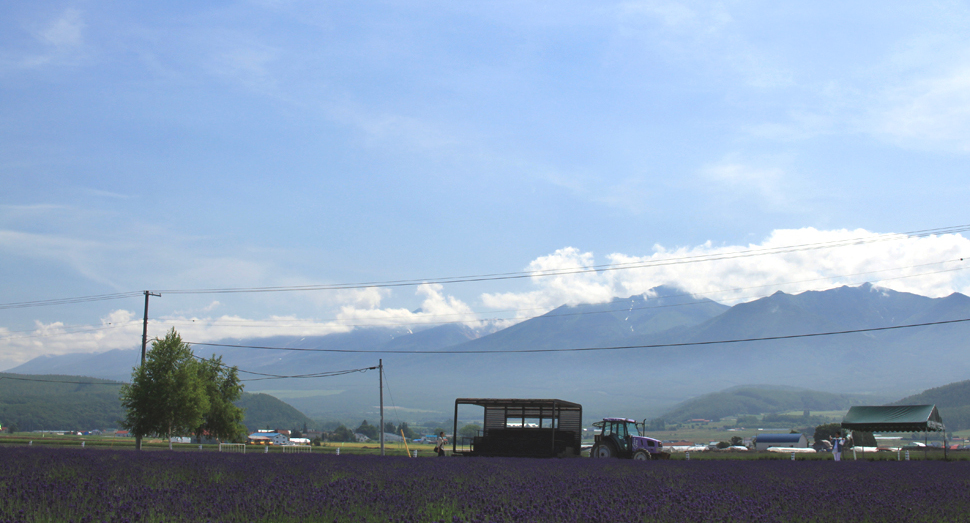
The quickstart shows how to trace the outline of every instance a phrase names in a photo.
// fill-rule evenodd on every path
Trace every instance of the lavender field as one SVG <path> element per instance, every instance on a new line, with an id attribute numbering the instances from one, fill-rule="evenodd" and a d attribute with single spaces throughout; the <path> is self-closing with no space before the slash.
<path id="1" fill-rule="evenodd" d="M 582 459 L 562 460 L 423 458 L 360 456 L 154 452 L 0 447 L 0 522 L 170 522 L 193 521 L 230 522 L 336 522 L 383 521 L 407 522 L 658 521 L 667 522 L 704 521 L 965 521 L 970 511 L 970 462 L 853 462 L 764 460 L 637 462 Z"/>

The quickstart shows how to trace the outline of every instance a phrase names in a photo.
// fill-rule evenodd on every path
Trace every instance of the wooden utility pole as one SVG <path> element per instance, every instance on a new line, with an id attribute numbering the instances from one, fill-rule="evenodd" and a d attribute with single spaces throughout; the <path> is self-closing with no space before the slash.
<path id="1" fill-rule="evenodd" d="M 149 303 L 149 297 L 152 296 L 160 297 L 160 294 L 147 291 L 144 291 L 145 301 L 144 311 L 142 344 L 141 357 L 141 365 L 144 365 L 146 360 L 147 334 L 148 313 Z"/>
<path id="2" fill-rule="evenodd" d="M 379 375 L 380 401 L 380 440 L 381 456 L 385 456 L 385 442 L 384 415 L 383 392 L 383 370 L 382 359 L 379 359 L 379 367 L 378 365 Z"/>
<path id="3" fill-rule="evenodd" d="M 144 309 L 143 330 L 141 358 L 141 366 L 144 366 L 146 361 L 147 335 L 148 312 L 149 304 L 149 297 L 152 296 L 160 297 L 160 294 L 146 290 L 144 291 L 145 301 Z M 142 434 L 136 434 L 136 450 L 142 450 Z"/>

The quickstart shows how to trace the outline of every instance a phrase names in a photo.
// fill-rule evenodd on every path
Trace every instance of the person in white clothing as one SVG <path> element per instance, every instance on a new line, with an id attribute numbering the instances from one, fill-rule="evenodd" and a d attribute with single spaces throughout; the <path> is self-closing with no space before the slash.
<path id="1" fill-rule="evenodd" d="M 439 457 L 445 457 L 445 446 L 449 440 L 445 436 L 444 431 L 441 431 L 436 440 L 436 445 L 435 449 Z"/>
<path id="2" fill-rule="evenodd" d="M 829 438 L 832 445 L 832 453 L 835 461 L 840 461 L 842 449 L 845 441 L 841 436 L 840 432 L 836 432 L 833 437 Z"/>

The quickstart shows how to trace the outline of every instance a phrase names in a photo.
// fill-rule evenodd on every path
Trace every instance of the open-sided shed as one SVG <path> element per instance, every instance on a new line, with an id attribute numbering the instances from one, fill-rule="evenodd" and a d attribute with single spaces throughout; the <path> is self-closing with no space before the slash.
<path id="1" fill-rule="evenodd" d="M 841 426 L 845 429 L 872 432 L 915 432 L 944 431 L 945 427 L 937 409 L 935 405 L 894 405 L 890 406 L 852 406 L 842 420 Z"/>
<path id="2" fill-rule="evenodd" d="M 851 406 L 841 424 L 842 429 L 870 432 L 925 432 L 945 432 L 945 426 L 935 405 L 891 405 L 887 406 Z M 946 446 L 944 437 L 944 451 Z"/>
<path id="3" fill-rule="evenodd" d="M 542 457 L 573 457 L 579 455 L 581 445 L 582 425 L 582 408 L 580 404 L 557 399 L 514 399 L 460 398 L 455 401 L 455 419 L 453 447 L 453 454 L 475 456 Z M 458 449 L 457 432 L 458 409 L 460 405 L 476 405 L 484 408 L 483 428 L 480 435 L 474 437 L 469 448 Z"/>

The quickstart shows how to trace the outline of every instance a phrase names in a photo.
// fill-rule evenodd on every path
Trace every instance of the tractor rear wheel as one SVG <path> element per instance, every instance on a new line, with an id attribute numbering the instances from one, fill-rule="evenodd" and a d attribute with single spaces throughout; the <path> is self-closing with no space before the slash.
<path id="1" fill-rule="evenodd" d="M 594 445 L 590 453 L 590 457 L 595 458 L 613 458 L 616 454 L 611 445 L 604 443 L 599 443 Z"/>
<path id="2" fill-rule="evenodd" d="M 642 461 L 647 461 L 652 459 L 650 453 L 645 450 L 638 450 L 634 455 L 632 459 Z"/>

